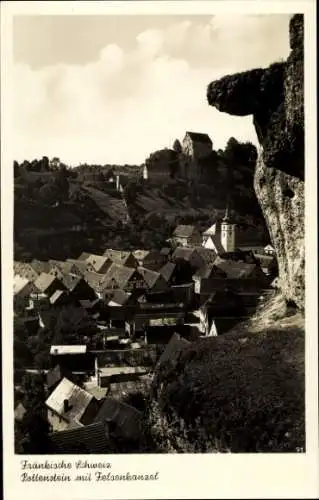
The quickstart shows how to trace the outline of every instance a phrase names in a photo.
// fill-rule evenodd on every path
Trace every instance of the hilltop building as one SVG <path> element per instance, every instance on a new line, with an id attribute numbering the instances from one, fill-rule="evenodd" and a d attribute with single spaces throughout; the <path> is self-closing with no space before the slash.
<path id="1" fill-rule="evenodd" d="M 206 134 L 187 131 L 182 143 L 182 152 L 180 155 L 180 175 L 185 179 L 196 181 L 200 180 L 200 167 L 199 162 L 204 158 L 208 157 L 212 152 L 213 145 L 210 137 Z"/>

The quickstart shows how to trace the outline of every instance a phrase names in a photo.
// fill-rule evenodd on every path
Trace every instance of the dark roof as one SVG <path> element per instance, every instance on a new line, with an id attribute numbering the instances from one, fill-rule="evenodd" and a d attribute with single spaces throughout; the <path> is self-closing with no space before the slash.
<path id="1" fill-rule="evenodd" d="M 135 408 L 129 405 L 112 398 L 107 397 L 104 401 L 99 411 L 94 420 L 94 422 L 104 422 L 111 423 L 116 426 L 116 433 L 117 433 L 124 437 L 131 438 L 137 437 L 141 431 L 141 425 L 142 413 Z"/>
<path id="2" fill-rule="evenodd" d="M 238 279 L 242 278 L 246 278 L 250 276 L 256 268 L 256 264 L 251 264 L 243 262 L 235 261 L 229 259 L 225 260 L 218 257 L 215 262 L 215 266 L 225 272 L 228 278 L 234 278 Z"/>
<path id="3" fill-rule="evenodd" d="M 106 433 L 105 425 L 101 422 L 97 422 L 92 424 L 77 428 L 52 433 L 49 437 L 54 453 L 59 454 L 91 454 L 108 453 L 109 449 Z"/>
<path id="4" fill-rule="evenodd" d="M 187 131 L 186 134 L 187 135 L 194 141 L 199 142 L 212 144 L 212 142 L 208 134 L 203 133 L 193 132 Z"/>
<path id="5" fill-rule="evenodd" d="M 160 251 L 161 254 L 165 256 L 171 255 L 170 254 L 172 251 L 173 250 L 169 247 L 163 247 Z"/>
<path id="6" fill-rule="evenodd" d="M 113 263 L 107 271 L 105 275 L 105 282 L 107 286 L 105 288 L 111 284 L 109 283 L 113 280 L 115 281 L 120 289 L 124 288 L 130 279 L 136 271 L 134 268 L 127 267 L 122 265 L 120 265 Z"/>
<path id="7" fill-rule="evenodd" d="M 34 259 L 31 261 L 31 265 L 34 270 L 39 274 L 40 274 L 43 272 L 48 273 L 50 270 L 50 266 L 49 262 L 44 261 L 40 261 L 36 259 Z"/>
<path id="8" fill-rule="evenodd" d="M 165 265 L 160 268 L 159 272 L 162 277 L 168 282 L 169 282 L 176 268 L 176 264 L 175 264 L 172 262 L 167 262 Z"/>
<path id="9" fill-rule="evenodd" d="M 68 273 L 70 274 L 67 274 L 63 277 L 62 282 L 66 288 L 70 291 L 73 291 L 78 284 L 83 280 L 84 281 L 82 277 L 74 274 Z"/>
<path id="10" fill-rule="evenodd" d="M 213 264 L 216 259 L 216 254 L 214 250 L 202 247 L 195 246 L 194 248 L 206 264 L 211 265 L 209 264 Z"/>
<path id="11" fill-rule="evenodd" d="M 110 301 L 112 301 L 120 305 L 123 305 L 129 300 L 130 296 L 129 294 L 128 294 L 124 291 L 120 289 L 118 289 L 113 292 L 110 297 Z"/>
<path id="12" fill-rule="evenodd" d="M 138 271 L 139 273 L 143 278 L 147 285 L 151 288 L 155 285 L 157 281 L 160 277 L 161 276 L 160 273 L 151 270 L 144 267 L 138 267 Z"/>
<path id="13" fill-rule="evenodd" d="M 47 372 L 46 379 L 48 389 L 50 390 L 50 388 L 61 381 L 64 377 L 65 376 L 69 378 L 70 378 L 70 373 L 64 368 L 60 368 L 62 367 L 58 364 L 51 370 Z"/>
<path id="14" fill-rule="evenodd" d="M 156 365 L 156 370 L 165 363 L 169 361 L 172 362 L 177 359 L 181 351 L 191 343 L 177 333 L 174 333 L 167 345 L 165 350 L 160 357 Z"/>
<path id="15" fill-rule="evenodd" d="M 190 260 L 194 252 L 194 248 L 186 247 L 177 247 L 174 252 L 172 256 L 173 261 L 174 260 L 178 260 L 180 259 L 188 261 Z"/>
<path id="16" fill-rule="evenodd" d="M 194 232 L 197 232 L 195 226 L 191 225 L 178 225 L 175 229 L 173 235 L 175 237 L 182 237 L 187 238 L 192 236 Z"/>

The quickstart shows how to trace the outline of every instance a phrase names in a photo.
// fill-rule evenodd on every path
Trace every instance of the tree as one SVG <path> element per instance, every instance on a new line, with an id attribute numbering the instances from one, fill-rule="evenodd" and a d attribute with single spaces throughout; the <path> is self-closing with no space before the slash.
<path id="1" fill-rule="evenodd" d="M 173 146 L 173 150 L 177 153 L 180 154 L 182 151 L 182 147 L 180 142 L 177 138 L 174 142 Z"/>

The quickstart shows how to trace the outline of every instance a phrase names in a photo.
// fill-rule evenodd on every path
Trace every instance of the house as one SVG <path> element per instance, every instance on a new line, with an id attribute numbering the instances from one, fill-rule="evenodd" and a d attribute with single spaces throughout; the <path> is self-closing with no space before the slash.
<path id="1" fill-rule="evenodd" d="M 58 279 L 62 279 L 64 275 L 68 273 L 77 272 L 77 268 L 73 263 L 69 261 L 65 261 L 49 260 L 50 266 L 51 266 L 49 274 L 50 274 L 58 278 Z"/>
<path id="2" fill-rule="evenodd" d="M 13 288 L 14 298 L 14 309 L 17 310 L 25 309 L 29 303 L 29 298 L 31 294 L 35 289 L 35 285 L 26 278 L 24 278 L 19 275 L 14 275 L 14 284 Z"/>
<path id="3" fill-rule="evenodd" d="M 31 265 L 32 267 L 37 273 L 39 275 L 42 273 L 49 273 L 51 267 L 49 262 L 44 261 L 40 261 L 36 259 L 34 259 L 31 261 Z"/>
<path id="4" fill-rule="evenodd" d="M 93 254 L 89 254 L 91 255 L 86 259 L 86 263 L 92 266 L 93 267 L 93 271 L 100 274 L 105 274 L 111 265 L 113 261 L 108 257 L 106 256 L 102 256 Z"/>
<path id="5" fill-rule="evenodd" d="M 275 248 L 270 244 L 268 244 L 264 249 L 264 251 L 266 255 L 275 256 L 276 254 Z"/>
<path id="6" fill-rule="evenodd" d="M 218 256 L 226 251 L 222 245 L 220 235 L 215 235 L 211 234 L 206 236 L 203 239 L 203 246 L 205 249 L 209 249 L 214 251 Z"/>
<path id="7" fill-rule="evenodd" d="M 121 289 L 127 292 L 129 292 L 135 289 L 144 289 L 149 288 L 143 277 L 141 273 L 134 268 L 124 266 L 113 263 L 106 274 L 106 284 L 105 289 Z"/>
<path id="8" fill-rule="evenodd" d="M 90 256 L 91 254 L 87 252 L 82 252 L 78 258 L 77 260 L 79 261 L 83 261 L 82 262 L 87 260 Z"/>
<path id="9" fill-rule="evenodd" d="M 119 289 L 117 289 L 110 293 L 109 292 L 107 305 L 111 307 L 122 307 L 128 305 L 132 305 L 136 304 L 136 298 L 134 294 L 128 293 L 123 290 Z"/>
<path id="10" fill-rule="evenodd" d="M 264 280 L 266 278 L 258 265 L 244 262 L 229 260 L 231 259 L 223 259 L 219 257 L 215 260 L 214 266 L 225 273 L 227 278 L 234 279 L 243 279 L 252 278 Z"/>
<path id="11" fill-rule="evenodd" d="M 206 242 L 210 236 L 219 236 L 220 238 L 221 230 L 221 220 L 219 219 L 217 219 L 209 228 L 202 233 L 202 244 L 204 247 Z"/>
<path id="12" fill-rule="evenodd" d="M 174 245 L 184 247 L 188 247 L 197 246 L 201 245 L 201 236 L 198 230 L 192 225 L 178 225 L 174 231 L 171 240 Z"/>
<path id="13" fill-rule="evenodd" d="M 178 334 L 174 333 L 166 347 L 165 351 L 161 355 L 156 364 L 155 371 L 159 372 L 164 365 L 168 364 L 174 364 L 177 360 L 181 352 L 190 345 L 190 342 Z"/>
<path id="14" fill-rule="evenodd" d="M 102 298 L 103 294 L 107 287 L 108 278 L 108 274 L 101 274 L 94 272 L 90 271 L 86 271 L 83 277 L 84 279 L 87 283 L 94 291 L 96 293 L 97 297 Z"/>
<path id="15" fill-rule="evenodd" d="M 37 279 L 39 275 L 33 268 L 30 263 L 20 262 L 15 261 L 14 264 L 14 275 L 18 275 L 22 277 L 27 279 L 28 281 L 33 282 Z"/>
<path id="16" fill-rule="evenodd" d="M 261 269 L 266 276 L 276 276 L 277 273 L 278 275 L 278 266 L 277 262 L 276 257 L 275 255 L 265 254 L 255 254 L 254 256 L 261 268 Z"/>
<path id="17" fill-rule="evenodd" d="M 98 368 L 97 374 L 97 378 L 98 386 L 103 388 L 108 386 L 113 383 L 117 383 L 126 382 L 139 379 L 143 375 L 147 374 L 149 371 L 149 367 L 131 366 L 115 366 L 113 367 L 106 367 Z"/>
<path id="18" fill-rule="evenodd" d="M 133 254 L 139 266 L 156 271 L 158 271 L 160 267 L 164 264 L 167 259 L 165 257 L 160 251 L 154 250 L 149 251 L 147 250 L 137 250 L 133 252 Z"/>
<path id="19" fill-rule="evenodd" d="M 139 274 L 143 277 L 143 279 L 146 284 L 146 289 L 152 292 L 158 292 L 167 290 L 168 288 L 167 282 L 159 272 L 153 271 L 144 267 L 138 267 L 137 269 Z"/>
<path id="20" fill-rule="evenodd" d="M 46 375 L 46 381 L 47 391 L 50 393 L 54 390 L 64 377 L 72 381 L 72 375 L 70 371 L 66 368 L 61 366 L 62 365 L 57 364 L 54 368 L 48 371 Z"/>
<path id="21" fill-rule="evenodd" d="M 202 246 L 200 246 L 193 249 L 196 250 L 196 251 L 205 263 L 206 265 L 210 265 L 214 263 L 216 259 L 217 255 L 217 252 L 213 249 L 205 248 Z"/>
<path id="22" fill-rule="evenodd" d="M 187 263 L 189 267 L 189 270 L 193 270 L 193 272 L 205 265 L 205 259 L 200 255 L 196 249 L 189 247 L 177 247 L 172 256 L 172 261 L 178 264 L 183 263 Z M 182 270 L 185 272 L 185 280 L 191 281 L 191 276 L 186 276 L 187 270 L 186 268 Z"/>
<path id="23" fill-rule="evenodd" d="M 72 295 L 73 299 L 78 300 L 86 300 L 93 301 L 96 299 L 96 295 L 92 287 L 81 277 L 70 273 L 63 276 L 62 282 L 68 292 Z"/>
<path id="24" fill-rule="evenodd" d="M 40 275 L 34 284 L 36 288 L 40 293 L 46 294 L 49 298 L 55 291 L 60 290 L 65 290 L 65 286 L 63 285 L 62 281 L 51 275 L 47 273 L 44 272 L 40 274 Z"/>
<path id="25" fill-rule="evenodd" d="M 87 350 L 87 345 L 51 345 L 50 350 L 51 366 L 53 367 L 59 364 L 63 369 L 67 368 L 73 372 L 89 372 L 94 370 L 94 355 Z"/>
<path id="26" fill-rule="evenodd" d="M 187 131 L 182 142 L 182 152 L 180 156 L 180 167 L 182 176 L 190 180 L 200 180 L 200 167 L 199 162 L 204 158 L 209 156 L 212 152 L 213 143 L 207 134 L 195 132 Z"/>
<path id="27" fill-rule="evenodd" d="M 64 377 L 47 399 L 45 402 L 48 412 L 48 420 L 54 431 L 62 431 L 68 429 L 71 423 L 80 426 L 82 426 L 91 424 L 99 411 L 99 403 L 93 396 L 83 389 Z"/>
<path id="28" fill-rule="evenodd" d="M 171 262 L 167 262 L 166 264 L 159 269 L 159 273 L 165 280 L 169 285 L 175 284 L 177 279 L 177 266 L 175 263 Z"/>
<path id="29" fill-rule="evenodd" d="M 107 396 L 94 420 L 95 423 L 101 422 L 107 425 L 109 431 L 114 437 L 123 438 L 130 440 L 138 440 L 141 436 L 143 431 L 142 426 L 142 413 L 135 408 L 129 405 L 112 398 L 108 397 Z"/>
<path id="30" fill-rule="evenodd" d="M 110 249 L 106 249 L 103 255 L 111 260 L 113 263 L 127 267 L 134 268 L 138 265 L 136 260 L 134 256 L 131 252 L 127 251 L 123 251 Z"/>
<path id="31" fill-rule="evenodd" d="M 201 292 L 201 288 L 202 280 L 207 280 L 216 277 L 226 278 L 227 276 L 226 272 L 214 264 L 210 264 L 210 265 L 205 263 L 204 265 L 197 270 L 196 271 L 193 276 L 194 286 L 195 284 L 194 290 L 196 294 L 200 294 Z"/>
<path id="32" fill-rule="evenodd" d="M 51 453 L 58 454 L 67 454 L 71 455 L 76 454 L 105 454 L 110 452 L 107 436 L 107 431 L 103 422 L 97 422 L 87 425 L 78 427 L 74 426 L 74 428 L 70 425 L 68 429 L 63 431 L 51 433 L 49 436 Z"/>
<path id="33" fill-rule="evenodd" d="M 94 272 L 94 267 L 90 264 L 84 260 L 83 261 L 74 259 L 67 259 L 67 262 L 69 262 L 73 264 L 74 266 L 72 269 L 72 273 L 75 274 L 82 276 L 87 272 L 91 272 L 90 271 Z"/>

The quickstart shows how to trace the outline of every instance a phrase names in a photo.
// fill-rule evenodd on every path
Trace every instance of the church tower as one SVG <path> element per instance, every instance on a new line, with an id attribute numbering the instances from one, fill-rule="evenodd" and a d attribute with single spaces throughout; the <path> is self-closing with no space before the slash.
<path id="1" fill-rule="evenodd" d="M 236 227 L 235 223 L 231 220 L 229 212 L 229 204 L 228 202 L 224 218 L 222 219 L 221 226 L 221 242 L 223 249 L 224 247 L 225 252 L 233 252 L 235 249 L 235 227 Z"/>

